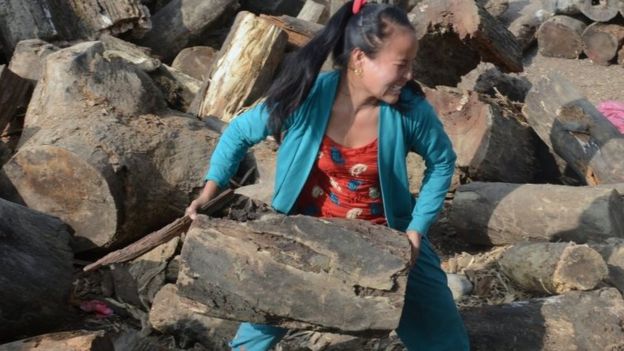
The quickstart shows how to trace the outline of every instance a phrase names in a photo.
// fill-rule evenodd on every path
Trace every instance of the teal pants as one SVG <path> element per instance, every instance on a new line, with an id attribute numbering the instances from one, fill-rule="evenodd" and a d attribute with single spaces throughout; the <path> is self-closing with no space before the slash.
<path id="1" fill-rule="evenodd" d="M 423 237 L 420 255 L 415 265 L 409 273 L 404 307 L 399 325 L 396 331 L 408 351 L 464 351 L 469 350 L 469 342 L 465 328 L 448 287 L 445 273 L 441 270 L 439 258 L 433 250 L 429 241 Z M 266 325 L 242 323 L 230 345 L 234 351 L 263 351 L 268 350 L 276 344 L 287 333 L 287 329 Z"/>

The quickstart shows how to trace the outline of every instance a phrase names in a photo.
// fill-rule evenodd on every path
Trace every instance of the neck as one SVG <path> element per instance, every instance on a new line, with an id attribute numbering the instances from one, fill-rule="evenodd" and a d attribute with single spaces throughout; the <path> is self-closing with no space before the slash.
<path id="1" fill-rule="evenodd" d="M 341 105 L 353 111 L 354 113 L 362 109 L 377 106 L 379 103 L 378 99 L 373 96 L 364 89 L 359 82 L 359 78 L 352 72 L 346 69 L 346 72 L 342 74 L 338 88 L 338 92 L 336 98 L 337 102 Z"/>

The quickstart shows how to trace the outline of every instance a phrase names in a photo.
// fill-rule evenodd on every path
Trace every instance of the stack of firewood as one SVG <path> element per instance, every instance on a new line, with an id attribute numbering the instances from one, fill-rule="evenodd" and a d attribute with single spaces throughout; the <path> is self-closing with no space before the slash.
<path id="1" fill-rule="evenodd" d="M 624 65 L 624 22 L 624 4 L 619 0 L 604 0 L 600 1 L 584 0 L 561 2 L 551 2 L 555 4 L 550 9 L 555 15 L 543 23 L 539 28 L 537 34 L 539 46 L 539 51 L 543 56 L 577 59 L 582 53 L 593 62 L 600 65 L 608 65 L 614 63 Z"/>
<path id="2" fill-rule="evenodd" d="M 344 1 L 129 0 L 37 1 L 0 0 L 0 36 L 7 65 L 0 70 L 0 251 L 5 263 L 0 269 L 0 343 L 0 350 L 34 350 L 43 345 L 49 350 L 178 349 L 226 349 L 240 319 L 298 329 L 281 344 L 281 349 L 378 349 L 396 344 L 387 334 L 398 325 L 408 270 L 409 246 L 402 233 L 360 222 L 277 215 L 268 208 L 273 186 L 276 147 L 268 141 L 257 145 L 242 162 L 232 185 L 237 195 L 226 192 L 208 207 L 211 217 L 201 216 L 191 224 L 183 210 L 203 187 L 202 177 L 221 132 L 236 115 L 259 100 L 291 52 L 305 44 Z M 417 78 L 451 138 L 459 160 L 441 227 L 455 233 L 449 236 L 492 258 L 489 267 L 502 281 L 523 294 L 490 304 L 486 301 L 461 309 L 475 350 L 599 350 L 623 348 L 624 288 L 624 215 L 624 137 L 563 77 L 552 75 L 531 83 L 521 75 L 523 53 L 535 41 L 563 31 L 555 10 L 539 1 L 528 1 L 519 9 L 511 1 L 424 0 L 391 2 L 407 10 L 421 44 L 413 67 Z M 75 320 L 80 301 L 93 298 L 105 299 L 117 314 L 137 318 L 142 325 L 119 335 L 106 328 L 92 332 Z M 448 272 L 464 274 L 486 296 L 488 288 L 468 254 L 458 252 L 443 263 Z M 409 154 L 410 189 L 417 195 L 425 166 L 418 155 Z M 611 24 L 593 26 L 597 43 L 607 43 L 600 33 L 615 35 Z M 76 277 L 75 266 L 113 252 Z M 605 11 L 578 6 L 577 11 Z M 18 339 L 58 331 L 63 333 Z M 573 43 L 559 40 L 562 47 Z"/>

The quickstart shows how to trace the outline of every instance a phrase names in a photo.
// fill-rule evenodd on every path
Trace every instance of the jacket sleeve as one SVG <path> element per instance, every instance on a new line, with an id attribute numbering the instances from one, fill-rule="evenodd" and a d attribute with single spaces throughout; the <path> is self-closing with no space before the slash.
<path id="1" fill-rule="evenodd" d="M 452 144 L 433 108 L 426 100 L 421 100 L 418 105 L 410 139 L 410 149 L 423 157 L 426 165 L 424 176 L 418 197 L 412 212 L 412 218 L 407 229 L 416 231 L 426 237 L 429 229 L 436 219 L 443 206 L 445 197 L 450 185 L 454 170 L 456 155 L 453 149 Z"/>
<path id="2" fill-rule="evenodd" d="M 228 125 L 221 136 L 217 145 L 212 154 L 208 170 L 204 178 L 206 180 L 211 180 L 216 182 L 219 188 L 223 188 L 227 187 L 231 178 L 237 170 L 240 162 L 246 154 L 249 148 L 265 139 L 269 133 L 267 125 L 268 115 L 269 115 L 264 103 L 260 103 L 237 117 Z"/>

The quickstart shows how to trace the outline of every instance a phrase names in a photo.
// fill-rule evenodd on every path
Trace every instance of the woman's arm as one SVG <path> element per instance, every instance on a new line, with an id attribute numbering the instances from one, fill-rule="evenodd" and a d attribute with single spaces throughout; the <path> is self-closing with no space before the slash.
<path id="1" fill-rule="evenodd" d="M 445 197 L 450 185 L 454 170 L 456 158 L 451 142 L 433 108 L 429 103 L 423 100 L 418 105 L 414 129 L 410 139 L 411 143 L 411 150 L 422 156 L 425 161 L 426 167 L 418 198 L 412 212 L 412 219 L 406 231 L 414 231 L 421 235 L 426 236 L 429 229 L 436 219 L 443 206 Z"/>

